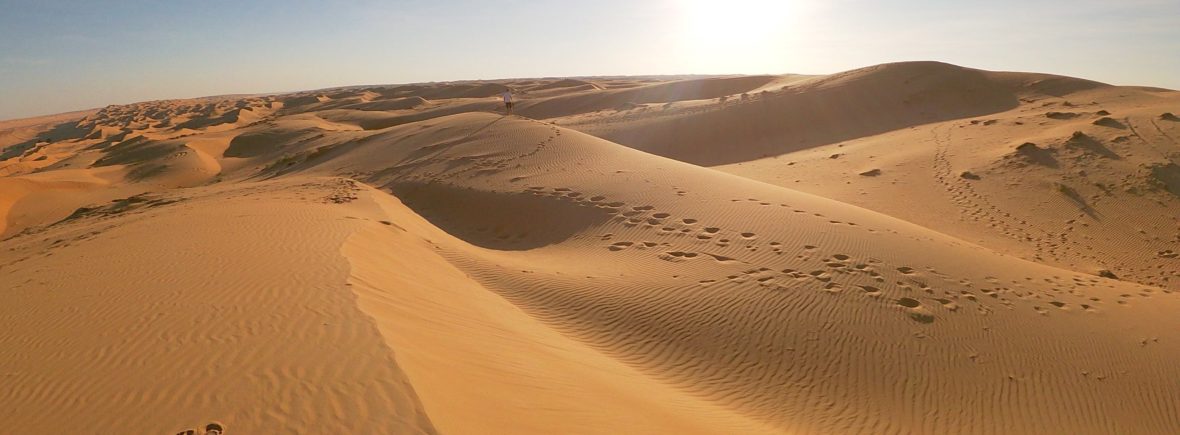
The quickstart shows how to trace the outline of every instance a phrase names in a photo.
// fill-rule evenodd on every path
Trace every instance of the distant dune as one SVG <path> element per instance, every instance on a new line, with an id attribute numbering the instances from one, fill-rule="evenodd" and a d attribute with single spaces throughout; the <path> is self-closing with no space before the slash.
<path id="1" fill-rule="evenodd" d="M 1180 296 L 1180 117 L 1180 92 L 1040 74 L 984 71 L 936 62 L 883 64 L 831 75 L 559 78 L 355 87 L 263 96 L 231 96 L 146 102 L 0 124 L 0 413 L 5 432 L 20 433 L 173 433 L 214 424 L 230 435 L 270 433 L 602 433 L 987 433 L 1180 434 Z M 518 99 L 514 115 L 504 116 L 499 94 L 509 87 Z"/>

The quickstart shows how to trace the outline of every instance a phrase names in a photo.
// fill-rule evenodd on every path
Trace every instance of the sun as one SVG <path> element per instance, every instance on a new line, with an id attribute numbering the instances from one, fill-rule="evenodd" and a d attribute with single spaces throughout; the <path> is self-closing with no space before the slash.
<path id="1" fill-rule="evenodd" d="M 674 0 L 679 32 L 677 52 L 683 64 L 694 71 L 720 73 L 772 72 L 781 68 L 793 38 L 803 32 L 803 8 L 809 3 L 804 1 L 770 0 Z"/>

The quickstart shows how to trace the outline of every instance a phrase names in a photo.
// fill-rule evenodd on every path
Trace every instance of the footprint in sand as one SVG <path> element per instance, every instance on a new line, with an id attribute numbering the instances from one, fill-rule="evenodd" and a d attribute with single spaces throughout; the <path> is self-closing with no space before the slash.
<path id="1" fill-rule="evenodd" d="M 956 311 L 959 309 L 959 305 L 951 299 L 941 298 L 937 298 L 936 301 L 940 303 L 943 307 L 949 311 Z"/>
<path id="2" fill-rule="evenodd" d="M 627 241 L 623 241 L 621 242 L 617 242 L 609 246 L 608 245 L 608 249 L 612 251 L 619 251 L 631 246 L 635 243 Z"/>
<path id="3" fill-rule="evenodd" d="M 920 323 L 932 323 L 935 319 L 933 315 L 923 307 L 919 301 L 911 298 L 903 297 L 896 301 L 897 304 L 908 309 L 909 313 L 911 319 Z"/>
<path id="4" fill-rule="evenodd" d="M 204 432 L 201 433 L 201 435 L 225 435 L 224 426 L 219 423 L 214 422 L 207 424 L 204 428 Z M 197 431 L 192 429 L 188 429 L 177 433 L 177 435 L 198 435 Z"/>
<path id="5" fill-rule="evenodd" d="M 705 253 L 716 261 L 723 264 L 728 263 L 733 263 L 738 261 L 736 259 L 720 255 L 711 254 Z"/>
<path id="6" fill-rule="evenodd" d="M 820 270 L 815 270 L 808 273 L 813 278 L 822 282 L 830 282 L 831 278 L 826 271 Z"/>

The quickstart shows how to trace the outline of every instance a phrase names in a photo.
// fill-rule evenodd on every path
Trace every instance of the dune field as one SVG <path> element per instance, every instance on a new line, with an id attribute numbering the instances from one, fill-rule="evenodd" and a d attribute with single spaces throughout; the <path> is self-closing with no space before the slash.
<path id="1" fill-rule="evenodd" d="M 277 95 L 242 95 L 146 102 L 0 123 L 0 433 L 176 433 L 218 425 L 227 434 L 756 434 L 1180 434 L 1180 122 L 1180 91 L 1122 86 L 1047 74 L 985 71 L 936 62 L 903 62 L 826 75 L 549 78 L 348 87 Z M 513 115 L 505 116 L 499 95 L 508 86 L 518 99 Z"/>

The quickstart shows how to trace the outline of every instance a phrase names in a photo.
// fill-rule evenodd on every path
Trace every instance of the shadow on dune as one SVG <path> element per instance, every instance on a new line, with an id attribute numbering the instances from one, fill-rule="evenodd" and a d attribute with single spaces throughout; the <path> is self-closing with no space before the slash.
<path id="1" fill-rule="evenodd" d="M 1150 166 L 1153 178 L 1166 190 L 1175 196 L 1180 197 L 1180 166 L 1174 163 L 1158 164 Z"/>
<path id="2" fill-rule="evenodd" d="M 181 149 L 182 145 L 174 143 L 154 141 L 142 136 L 137 136 L 104 148 L 102 157 L 93 162 L 93 167 L 99 167 L 115 165 L 135 165 L 163 158 Z"/>
<path id="3" fill-rule="evenodd" d="M 185 129 L 192 129 L 196 130 L 218 125 L 237 122 L 243 109 L 233 109 L 222 114 L 214 116 L 212 113 L 206 116 L 199 116 L 174 126 L 176 130 Z"/>
<path id="4" fill-rule="evenodd" d="M 1077 132 L 1064 144 L 1068 147 L 1077 149 L 1087 153 L 1098 155 L 1103 157 L 1117 160 L 1122 158 L 1119 155 L 1094 138 L 1079 132 Z"/>
<path id="5" fill-rule="evenodd" d="M 763 158 L 924 124 L 996 113 L 1018 107 L 1019 98 L 1013 85 L 981 71 L 935 62 L 912 62 L 899 64 L 890 64 L 842 73 L 757 96 L 746 101 L 730 103 L 708 110 L 622 126 L 597 134 L 603 138 L 647 152 L 703 166 L 715 166 Z"/>
<path id="6" fill-rule="evenodd" d="M 1039 78 L 1024 84 L 1024 86 L 1043 94 L 1058 97 L 1063 97 L 1073 93 L 1111 86 L 1107 84 L 1095 81 L 1070 77 L 1046 75 L 1042 74 L 1012 73 L 997 73 L 997 75 L 1027 75 Z"/>
<path id="7" fill-rule="evenodd" d="M 405 110 L 418 108 L 429 104 L 429 101 L 421 97 L 415 96 L 410 97 L 387 99 L 349 104 L 340 106 L 339 108 L 346 109 L 374 111 L 384 111 Z"/>
<path id="8" fill-rule="evenodd" d="M 1103 126 L 1112 128 L 1121 129 L 1125 129 L 1128 127 L 1126 125 L 1112 118 L 1108 117 L 1103 117 L 1099 119 L 1092 122 L 1093 125 Z"/>
<path id="9" fill-rule="evenodd" d="M 400 125 L 432 119 L 456 114 L 472 112 L 493 112 L 502 111 L 500 103 L 489 101 L 481 101 L 470 103 L 444 106 L 436 108 L 427 109 L 406 114 L 392 114 L 390 116 L 360 120 L 357 125 L 364 130 L 379 130 Z M 320 114 L 324 119 L 335 120 L 346 120 L 347 116 L 335 116 L 328 114 Z"/>
<path id="10" fill-rule="evenodd" d="M 539 248 L 565 241 L 589 228 L 605 223 L 612 217 L 607 210 L 574 200 L 561 191 L 551 195 L 539 192 L 533 194 L 484 191 L 432 183 L 394 183 L 385 187 L 410 208 L 444 231 L 473 245 L 494 250 L 517 251 Z"/>
<path id="11" fill-rule="evenodd" d="M 81 122 L 75 120 L 62 123 L 55 126 L 47 132 L 41 134 L 41 136 L 51 141 L 55 142 L 63 140 L 76 139 L 82 138 L 91 132 L 83 126 Z"/>
<path id="12" fill-rule="evenodd" d="M 44 142 L 55 142 L 63 140 L 79 139 L 90 133 L 79 126 L 79 120 L 70 120 L 56 125 L 48 130 L 41 133 L 36 137 L 23 142 L 7 146 L 0 150 L 0 161 L 21 156 L 33 149 L 38 144 Z"/>
<path id="13" fill-rule="evenodd" d="M 12 158 L 21 156 L 33 149 L 37 144 L 42 142 L 43 138 L 35 138 L 29 140 L 11 145 L 0 150 L 0 161 L 6 160 Z"/>
<path id="14" fill-rule="evenodd" d="M 1055 185 L 1059 192 L 1079 207 L 1080 210 L 1093 219 L 1097 220 L 1101 220 L 1101 216 L 1096 209 L 1093 208 L 1079 192 L 1071 187 L 1064 184 L 1059 183 Z"/>
<path id="15" fill-rule="evenodd" d="M 1055 150 L 1048 148 L 1041 148 L 1032 143 L 1027 142 L 1018 146 L 1014 152 L 1005 157 L 1007 158 L 1051 168 L 1057 168 L 1060 166 L 1055 156 Z"/>
<path id="16" fill-rule="evenodd" d="M 233 138 L 229 145 L 223 153 L 223 157 L 234 158 L 250 158 L 275 153 L 297 144 L 320 138 L 325 136 L 324 131 L 317 128 L 284 129 L 275 128 L 255 130 L 243 133 Z"/>

